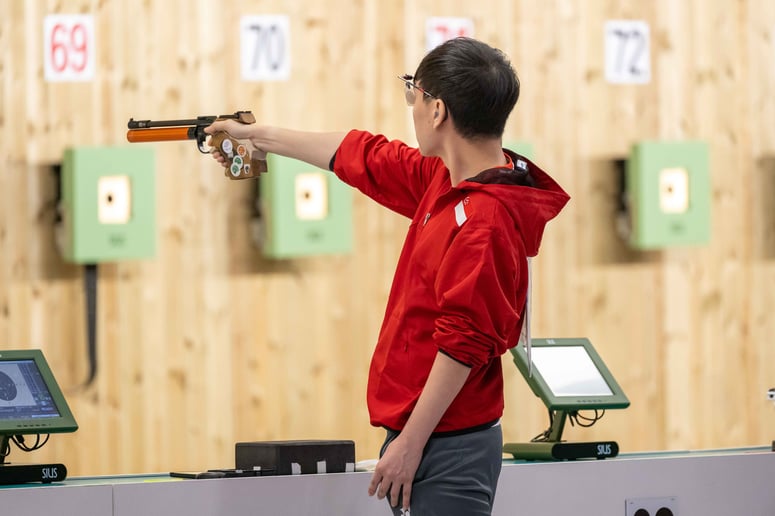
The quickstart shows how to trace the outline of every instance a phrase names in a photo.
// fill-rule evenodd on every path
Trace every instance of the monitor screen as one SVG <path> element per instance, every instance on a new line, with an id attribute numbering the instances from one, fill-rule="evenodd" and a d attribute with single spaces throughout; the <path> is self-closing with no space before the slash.
<path id="1" fill-rule="evenodd" d="M 78 426 L 54 377 L 41 351 L 37 350 L 0 351 L 0 434 L 7 435 L 70 432 L 77 430 Z"/>
<path id="2" fill-rule="evenodd" d="M 522 345 L 511 349 L 515 363 L 536 395 L 540 397 L 550 410 L 579 410 L 613 408 L 627 408 L 629 401 L 589 341 L 585 338 L 567 339 L 556 339 L 532 339 L 531 353 L 532 371 L 528 371 L 528 357 L 525 349 Z"/>

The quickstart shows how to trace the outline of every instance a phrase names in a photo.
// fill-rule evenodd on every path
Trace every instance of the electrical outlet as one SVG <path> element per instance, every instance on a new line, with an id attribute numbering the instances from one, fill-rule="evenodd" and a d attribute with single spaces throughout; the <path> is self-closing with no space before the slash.
<path id="1" fill-rule="evenodd" d="M 678 516 L 677 509 L 677 498 L 673 496 L 671 497 L 659 497 L 631 499 L 626 499 L 625 516 Z"/>
<path id="2" fill-rule="evenodd" d="M 300 220 L 323 220 L 327 215 L 328 211 L 327 207 L 328 205 L 326 176 L 320 172 L 309 172 L 296 175 L 295 180 L 295 209 L 296 217 Z"/>
<path id="3" fill-rule="evenodd" d="M 98 221 L 102 224 L 124 224 L 128 223 L 131 217 L 131 184 L 128 176 L 123 175 L 119 176 L 103 176 L 98 179 Z"/>

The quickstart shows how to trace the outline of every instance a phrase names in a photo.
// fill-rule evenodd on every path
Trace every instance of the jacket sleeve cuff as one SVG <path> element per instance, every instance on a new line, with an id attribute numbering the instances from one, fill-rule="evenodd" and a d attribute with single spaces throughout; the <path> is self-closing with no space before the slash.
<path id="1" fill-rule="evenodd" d="M 439 352 L 443 354 L 453 360 L 469 368 L 473 368 L 473 364 L 467 363 L 457 358 L 446 351 L 440 348 L 439 347 Z"/>

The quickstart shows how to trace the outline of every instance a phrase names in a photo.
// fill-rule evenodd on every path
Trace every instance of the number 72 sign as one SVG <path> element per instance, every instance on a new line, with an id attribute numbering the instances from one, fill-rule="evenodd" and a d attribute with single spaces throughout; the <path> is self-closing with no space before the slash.
<path id="1" fill-rule="evenodd" d="M 459 17 L 431 17 L 426 20 L 426 51 L 430 51 L 448 40 L 458 37 L 473 37 L 474 29 L 474 23 L 472 19 Z"/>
<path id="2" fill-rule="evenodd" d="M 650 38 L 649 27 L 646 22 L 634 20 L 611 20 L 605 23 L 605 75 L 608 82 L 624 84 L 626 83 L 643 84 L 650 82 L 651 75 L 650 64 Z"/>

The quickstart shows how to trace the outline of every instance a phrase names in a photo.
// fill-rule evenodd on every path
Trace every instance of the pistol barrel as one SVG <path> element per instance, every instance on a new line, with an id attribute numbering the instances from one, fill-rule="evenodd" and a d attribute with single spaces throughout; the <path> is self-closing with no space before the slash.
<path id="1" fill-rule="evenodd" d="M 196 127 L 159 127 L 161 128 L 143 129 L 131 129 L 127 131 L 127 140 L 132 143 L 167 141 L 174 141 L 196 139 Z"/>

